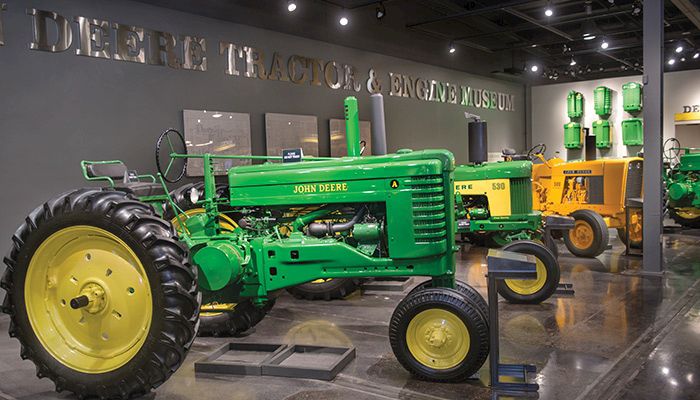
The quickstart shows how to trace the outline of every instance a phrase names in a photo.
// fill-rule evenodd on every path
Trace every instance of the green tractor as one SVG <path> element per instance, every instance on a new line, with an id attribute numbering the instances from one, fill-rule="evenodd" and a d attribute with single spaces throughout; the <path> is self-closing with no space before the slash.
<path id="1" fill-rule="evenodd" d="M 665 205 L 670 217 L 677 223 L 684 227 L 696 229 L 700 227 L 700 149 L 694 148 L 683 148 L 678 140 L 674 138 L 668 138 L 664 144 L 665 173 L 664 180 L 666 185 L 665 200 Z"/>
<path id="2" fill-rule="evenodd" d="M 182 137 L 169 129 L 158 140 L 171 146 L 166 160 L 157 160 L 161 189 L 150 179 L 116 182 L 111 187 L 72 190 L 44 203 L 31 212 L 13 236 L 2 287 L 8 292 L 1 309 L 11 317 L 9 333 L 21 342 L 21 357 L 35 362 L 38 377 L 50 378 L 57 388 L 85 397 L 126 399 L 146 393 L 162 384 L 181 366 L 198 332 L 200 313 L 211 313 L 212 327 L 228 334 L 236 323 L 254 324 L 249 315 L 253 309 L 258 321 L 273 304 L 276 291 L 316 279 L 403 276 L 425 276 L 433 279 L 405 297 L 396 307 L 389 325 L 389 342 L 399 362 L 416 377 L 436 381 L 464 381 L 482 367 L 489 350 L 489 329 L 485 300 L 471 287 L 455 279 L 454 157 L 447 150 L 403 151 L 383 156 L 359 157 L 357 102 L 354 98 L 346 100 L 348 157 L 335 159 L 313 158 L 294 163 L 270 163 L 230 168 L 226 190 L 218 193 L 212 163 L 216 159 L 238 159 L 242 156 L 190 155 L 173 150 L 173 142 L 184 147 Z M 168 195 L 164 179 L 176 180 L 184 174 L 187 159 L 201 158 L 204 166 L 204 196 L 193 201 L 205 211 L 187 214 Z M 177 224 L 163 218 L 168 207 Z M 248 157 L 280 161 L 283 157 Z M 182 171 L 172 167 L 182 160 Z"/>
<path id="3" fill-rule="evenodd" d="M 501 247 L 505 250 L 533 255 L 537 260 L 538 279 L 529 281 L 507 280 L 499 282 L 499 293 L 510 302 L 519 303 L 540 303 L 554 294 L 559 286 L 560 268 L 557 259 L 558 254 L 556 244 L 550 235 L 545 235 L 544 224 L 551 220 L 550 225 L 554 226 L 554 221 L 561 217 L 553 216 L 543 220 L 541 213 L 532 209 L 532 162 L 529 155 L 515 155 L 515 151 L 507 149 L 503 151 L 504 161 L 487 163 L 475 163 L 457 166 L 455 172 L 455 191 L 458 196 L 457 207 L 457 232 L 465 242 L 494 247 Z"/>

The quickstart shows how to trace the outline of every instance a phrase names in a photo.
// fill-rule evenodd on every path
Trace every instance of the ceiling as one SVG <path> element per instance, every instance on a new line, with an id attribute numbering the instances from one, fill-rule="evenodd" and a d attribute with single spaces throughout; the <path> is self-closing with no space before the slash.
<path id="1" fill-rule="evenodd" d="M 233 22 L 246 24 L 296 35 L 488 76 L 537 84 L 639 74 L 642 70 L 642 16 L 640 0 L 554 0 L 550 1 L 494 0 L 296 0 L 297 9 L 292 13 L 287 10 L 288 0 L 140 0 L 146 3 Z M 665 51 L 668 71 L 700 68 L 700 56 L 692 58 L 700 49 L 700 0 L 665 0 Z M 338 20 L 342 15 L 350 19 L 347 26 L 340 26 Z M 551 8 L 552 16 L 545 16 L 546 8 Z M 600 48 L 603 41 L 608 43 L 607 49 Z M 531 70 L 533 64 L 538 66 L 536 73 Z"/>

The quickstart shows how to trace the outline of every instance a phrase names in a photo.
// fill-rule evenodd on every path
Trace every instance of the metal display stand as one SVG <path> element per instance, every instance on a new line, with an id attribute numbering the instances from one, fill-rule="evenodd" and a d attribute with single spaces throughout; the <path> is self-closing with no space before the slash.
<path id="1" fill-rule="evenodd" d="M 550 215 L 545 218 L 544 227 L 545 243 L 553 242 L 552 231 L 562 231 L 564 234 L 574 227 L 575 221 L 572 217 L 557 215 Z M 566 297 L 574 296 L 575 292 L 571 283 L 559 283 L 554 295 L 563 296 L 568 296 Z"/>
<path id="2" fill-rule="evenodd" d="M 349 348 L 301 345 L 263 344 L 259 343 L 228 343 L 203 359 L 194 363 L 195 373 L 207 373 L 233 375 L 274 376 L 326 380 L 331 380 L 357 356 L 354 346 Z"/>
<path id="3" fill-rule="evenodd" d="M 630 210 L 631 208 L 639 210 L 643 210 L 643 198 L 627 198 L 625 205 L 625 232 L 627 232 L 626 236 L 625 245 L 626 246 L 624 255 L 629 256 L 643 256 L 643 250 L 639 249 L 634 252 L 631 251 L 632 247 L 631 245 L 630 224 Z"/>
<path id="4" fill-rule="evenodd" d="M 528 383 L 528 374 L 536 373 L 536 366 L 527 364 L 501 364 L 499 350 L 499 326 L 497 280 L 512 279 L 533 280 L 537 278 L 536 267 L 536 260 L 534 256 L 491 249 L 487 256 L 488 275 L 487 273 L 488 291 L 490 350 L 489 356 L 491 385 L 494 390 L 513 392 L 535 392 L 539 390 L 539 385 L 535 383 Z M 508 377 L 518 382 L 501 382 L 500 377 Z"/>

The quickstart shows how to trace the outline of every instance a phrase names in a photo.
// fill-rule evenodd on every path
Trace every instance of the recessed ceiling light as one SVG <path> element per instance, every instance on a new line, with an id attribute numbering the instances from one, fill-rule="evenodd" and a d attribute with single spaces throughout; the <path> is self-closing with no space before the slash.
<path id="1" fill-rule="evenodd" d="M 339 20 L 339 24 L 342 26 L 344 26 L 348 25 L 349 21 L 349 20 L 346 16 L 342 16 Z"/>
<path id="2" fill-rule="evenodd" d="M 537 72 L 539 68 L 538 65 L 535 64 L 530 67 L 530 70 L 533 72 Z"/>
<path id="3" fill-rule="evenodd" d="M 544 12 L 545 16 L 550 17 L 554 14 L 554 13 L 551 7 L 547 7 Z"/>
<path id="4" fill-rule="evenodd" d="M 452 43 L 450 43 L 449 48 L 448 50 L 450 54 L 454 53 L 456 52 L 456 48 L 454 44 Z"/>
<path id="5" fill-rule="evenodd" d="M 674 65 L 675 64 L 675 60 L 674 58 L 670 58 L 667 63 L 670 65 Z"/>
<path id="6" fill-rule="evenodd" d="M 603 49 L 607 49 L 609 46 L 609 42 L 608 44 L 607 40 L 603 39 L 603 41 L 601 43 L 600 47 Z"/>
<path id="7" fill-rule="evenodd" d="M 683 46 L 679 44 L 675 49 L 676 54 L 677 53 L 681 53 L 683 50 Z"/>
<path id="8" fill-rule="evenodd" d="M 289 12 L 292 12 L 296 10 L 297 8 L 296 2 L 292 0 L 290 0 L 289 2 L 288 0 L 287 8 Z"/>
<path id="9" fill-rule="evenodd" d="M 700 57 L 700 53 L 696 52 L 693 56 L 693 59 L 696 59 Z"/>
<path id="10" fill-rule="evenodd" d="M 587 41 L 590 40 L 595 39 L 596 37 L 595 35 L 588 34 L 582 38 Z"/>

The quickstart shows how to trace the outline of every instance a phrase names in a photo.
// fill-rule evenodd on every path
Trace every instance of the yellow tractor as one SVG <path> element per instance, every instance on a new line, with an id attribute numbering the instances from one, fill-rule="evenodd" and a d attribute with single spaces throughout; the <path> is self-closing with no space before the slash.
<path id="1" fill-rule="evenodd" d="M 642 241 L 642 216 L 641 209 L 630 209 L 628 218 L 625 209 L 629 199 L 642 199 L 643 159 L 638 157 L 567 162 L 559 158 L 546 159 L 544 154 L 546 149 L 545 144 L 538 144 L 530 150 L 542 162 L 533 166 L 533 209 L 542 211 L 544 215 L 555 214 L 570 216 L 575 219 L 575 226 L 568 233 L 563 235 L 563 240 L 570 253 L 580 257 L 596 257 L 607 248 L 609 240 L 609 228 L 616 228 L 621 241 L 634 247 L 640 246 Z M 626 240 L 628 226 L 630 238 Z"/>

